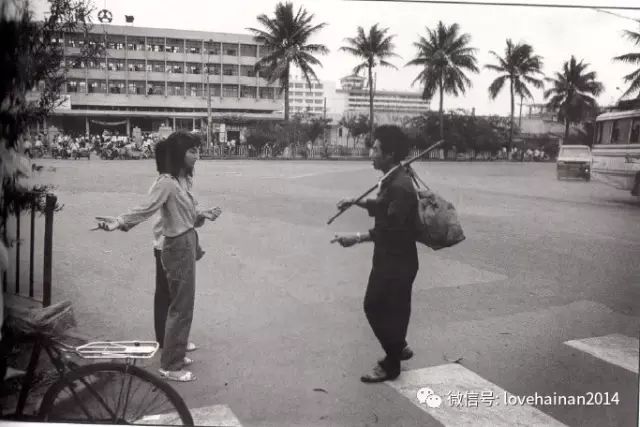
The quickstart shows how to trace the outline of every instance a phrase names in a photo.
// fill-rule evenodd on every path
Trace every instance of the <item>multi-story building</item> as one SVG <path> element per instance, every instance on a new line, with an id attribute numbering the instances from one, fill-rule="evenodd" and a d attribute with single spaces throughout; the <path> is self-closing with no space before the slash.
<path id="1" fill-rule="evenodd" d="M 310 85 L 307 81 L 301 78 L 296 77 L 289 82 L 289 103 L 291 115 L 320 116 L 324 114 L 324 106 L 325 100 L 331 93 L 335 92 L 335 83 L 326 81 L 318 82 L 312 81 Z"/>
<path id="2" fill-rule="evenodd" d="M 63 93 L 68 103 L 55 111 L 48 122 L 61 130 L 95 134 L 107 129 L 129 135 L 134 126 L 144 131 L 157 131 L 161 124 L 176 129 L 206 129 L 209 95 L 213 128 L 221 132 L 217 135 L 221 140 L 232 139 L 240 140 L 242 125 L 255 120 L 282 119 L 283 101 L 277 90 L 277 83 L 270 84 L 254 72 L 254 64 L 267 52 L 250 35 L 109 25 L 95 25 L 87 43 L 105 43 L 106 55 L 92 62 L 75 64 L 84 40 L 81 34 L 67 34 L 55 42 L 64 44 L 65 61 L 71 66 Z"/>
<path id="3" fill-rule="evenodd" d="M 379 90 L 375 89 L 373 106 L 376 122 L 380 124 L 389 122 L 393 122 L 399 117 L 413 117 L 429 111 L 429 102 L 422 99 L 422 93 L 418 92 Z M 340 80 L 341 86 L 340 92 L 344 93 L 345 105 L 345 113 L 349 115 L 362 114 L 369 114 L 369 89 L 365 84 L 366 80 L 364 77 L 356 76 L 347 76 Z"/>

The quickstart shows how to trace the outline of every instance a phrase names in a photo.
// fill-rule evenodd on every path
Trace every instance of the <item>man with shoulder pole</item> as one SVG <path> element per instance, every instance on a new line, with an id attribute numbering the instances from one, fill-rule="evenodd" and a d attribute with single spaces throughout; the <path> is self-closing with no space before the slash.
<path id="1" fill-rule="evenodd" d="M 407 330 L 410 318 L 412 286 L 418 270 L 418 261 L 415 237 L 415 224 L 417 208 L 417 198 L 412 179 L 404 167 L 396 167 L 407 157 L 409 149 L 407 137 L 398 126 L 384 125 L 377 128 L 374 133 L 375 140 L 372 151 L 373 168 L 386 173 L 393 171 L 380 181 L 378 196 L 374 199 L 343 199 L 338 204 L 338 209 L 342 212 L 354 204 L 367 210 L 370 216 L 375 218 L 374 227 L 368 231 L 336 236 L 332 241 L 344 247 L 350 247 L 360 243 L 374 242 L 372 265 L 364 300 L 364 310 L 368 321 L 375 335 L 386 353 L 386 357 L 378 361 L 371 372 L 361 377 L 362 381 L 366 383 L 380 382 L 397 378 L 400 374 L 400 362 L 412 358 L 413 354 L 406 341 Z"/>

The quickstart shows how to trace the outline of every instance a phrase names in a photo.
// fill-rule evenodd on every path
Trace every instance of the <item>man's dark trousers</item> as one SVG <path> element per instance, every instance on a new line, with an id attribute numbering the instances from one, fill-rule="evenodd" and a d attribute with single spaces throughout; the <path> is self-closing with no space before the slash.
<path id="1" fill-rule="evenodd" d="M 387 264 L 393 260 L 386 260 L 385 265 L 377 265 L 374 259 L 364 300 L 364 311 L 374 333 L 386 353 L 386 357 L 381 366 L 390 374 L 395 374 L 400 372 L 401 351 L 407 346 L 406 338 L 411 309 L 411 303 L 412 285 L 417 273 L 418 268 L 416 264 L 399 263 L 392 265 Z"/>

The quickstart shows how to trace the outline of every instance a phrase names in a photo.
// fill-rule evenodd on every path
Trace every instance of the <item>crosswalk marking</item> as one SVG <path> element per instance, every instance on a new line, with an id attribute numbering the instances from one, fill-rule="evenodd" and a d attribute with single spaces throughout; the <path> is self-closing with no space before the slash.
<path id="1" fill-rule="evenodd" d="M 403 371 L 398 379 L 387 383 L 408 399 L 416 406 L 446 426 L 561 426 L 565 425 L 532 406 L 525 404 L 505 404 L 506 396 L 518 397 L 511 394 L 459 364 L 447 364 L 438 366 L 408 371 Z M 437 407 L 429 407 L 428 402 L 421 403 L 418 398 L 418 390 L 429 387 L 435 394 L 441 398 L 441 405 Z M 470 396 L 474 396 L 477 406 L 471 401 Z"/>
<path id="2" fill-rule="evenodd" d="M 639 361 L 639 339 L 619 334 L 612 334 L 605 336 L 588 338 L 580 340 L 573 340 L 565 342 L 564 344 L 592 355 L 607 362 L 618 366 L 637 374 Z"/>
<path id="3" fill-rule="evenodd" d="M 214 405 L 190 410 L 191 414 L 193 418 L 195 426 L 238 427 L 242 426 L 238 419 L 227 405 Z M 181 425 L 181 421 L 177 413 L 173 413 L 153 415 L 145 417 L 135 424 L 150 425 Z"/>

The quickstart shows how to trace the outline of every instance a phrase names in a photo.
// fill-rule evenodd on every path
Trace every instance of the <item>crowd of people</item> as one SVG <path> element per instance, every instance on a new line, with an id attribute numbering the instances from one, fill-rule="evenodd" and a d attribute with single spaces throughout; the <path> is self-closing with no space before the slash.
<path id="1" fill-rule="evenodd" d="M 37 158 L 47 156 L 55 158 L 70 158 L 89 157 L 93 151 L 99 156 L 106 158 L 122 157 L 122 152 L 139 151 L 141 156 L 146 158 L 153 157 L 154 149 L 159 140 L 158 136 L 147 133 L 137 142 L 126 136 L 122 136 L 117 133 L 113 134 L 106 131 L 100 134 L 89 135 L 85 134 L 72 134 L 58 133 L 48 138 L 41 133 L 27 135 L 22 142 L 22 147 L 24 154 L 31 158 Z"/>

